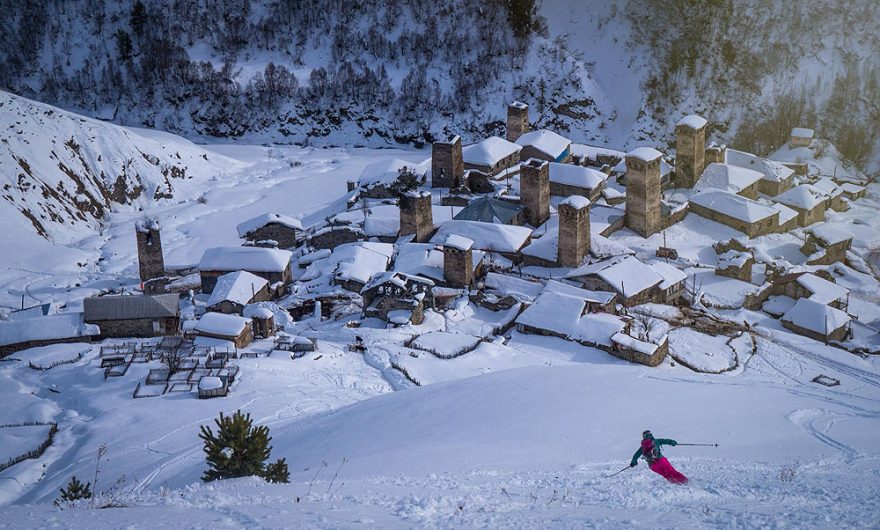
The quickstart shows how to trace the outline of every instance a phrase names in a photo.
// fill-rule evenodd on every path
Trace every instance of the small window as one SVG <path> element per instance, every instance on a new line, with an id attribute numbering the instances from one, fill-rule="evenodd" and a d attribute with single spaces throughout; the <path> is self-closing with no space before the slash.
<path id="1" fill-rule="evenodd" d="M 155 321 L 155 319 L 152 323 L 153 331 L 157 333 L 160 332 L 160 328 L 161 329 L 159 321 Z"/>

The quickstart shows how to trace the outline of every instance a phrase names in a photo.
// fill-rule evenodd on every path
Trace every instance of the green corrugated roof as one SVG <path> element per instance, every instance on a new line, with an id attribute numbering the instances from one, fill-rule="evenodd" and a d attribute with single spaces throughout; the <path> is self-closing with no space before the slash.
<path id="1" fill-rule="evenodd" d="M 459 220 L 478 221 L 482 222 L 507 224 L 525 208 L 521 205 L 502 200 L 493 198 L 482 197 L 474 200 L 457 214 L 454 219 Z"/>

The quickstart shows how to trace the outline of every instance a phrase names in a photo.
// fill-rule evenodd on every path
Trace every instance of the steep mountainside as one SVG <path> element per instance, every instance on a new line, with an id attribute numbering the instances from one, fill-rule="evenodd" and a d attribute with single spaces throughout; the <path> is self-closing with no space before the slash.
<path id="1" fill-rule="evenodd" d="M 870 0 L 807 0 L 795 3 L 761 0 L 694 2 L 690 0 L 545 0 L 431 1 L 233 0 L 206 3 L 129 0 L 114 3 L 88 0 L 32 5 L 0 0 L 0 24 L 6 37 L 0 44 L 0 88 L 121 124 L 153 127 L 193 137 L 227 137 L 327 145 L 417 145 L 457 132 L 469 140 L 501 130 L 505 102 L 517 97 L 531 103 L 533 120 L 580 140 L 626 147 L 671 141 L 671 125 L 683 114 L 698 111 L 713 121 L 715 138 L 765 155 L 782 143 L 791 125 L 813 126 L 861 166 L 876 165 L 880 130 L 880 5 Z"/>
<path id="2" fill-rule="evenodd" d="M 205 151 L 185 140 L 165 134 L 144 131 L 145 137 L 118 126 L 78 116 L 0 91 L 0 121 L 3 125 L 0 153 L 0 215 L 5 223 L 27 224 L 27 219 L 40 236 L 64 243 L 83 235 L 81 229 L 98 230 L 106 212 L 121 208 L 136 208 L 151 202 L 174 199 L 179 187 L 186 187 L 188 180 L 195 179 L 203 184 L 205 178 L 220 174 L 220 167 L 229 167 L 230 161 Z"/>

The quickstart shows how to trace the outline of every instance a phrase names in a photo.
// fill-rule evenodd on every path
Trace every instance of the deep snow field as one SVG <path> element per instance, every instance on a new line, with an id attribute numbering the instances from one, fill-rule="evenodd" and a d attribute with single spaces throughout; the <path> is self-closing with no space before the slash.
<path id="1" fill-rule="evenodd" d="M 754 324 L 754 347 L 730 352 L 733 369 L 718 375 L 698 374 L 669 359 L 656 369 L 629 364 L 596 349 L 553 338 L 509 332 L 506 340 L 491 333 L 508 315 L 462 306 L 442 314 L 429 313 L 424 324 L 387 330 L 369 322 L 357 330 L 368 346 L 365 354 L 346 351 L 356 332 L 339 322 L 293 324 L 318 330 L 319 350 L 293 361 L 280 351 L 269 356 L 236 361 L 242 370 L 228 398 L 199 401 L 192 392 L 132 400 L 132 391 L 153 364 L 133 364 L 126 375 L 105 380 L 98 359 L 99 344 L 60 345 L 17 353 L 0 363 L 0 424 L 57 421 L 55 442 L 40 459 L 28 460 L 0 472 L 0 528 L 384 528 L 388 527 L 613 528 L 876 528 L 880 523 L 880 358 L 859 356 L 789 333 L 765 314 L 739 310 L 726 313 Z M 273 209 L 301 217 L 307 226 L 343 207 L 345 184 L 368 163 L 390 156 L 421 163 L 427 152 L 225 145 L 207 148 L 237 162 L 223 178 L 205 185 L 203 200 L 164 205 L 148 212 L 160 218 L 167 266 L 194 265 L 206 247 L 239 243 L 235 224 Z M 133 224 L 143 212 L 113 212 L 110 227 L 72 247 L 54 245 L 10 230 L 0 241 L 17 249 L 0 275 L 0 305 L 16 308 L 23 292 L 27 304 L 79 300 L 102 289 L 138 285 Z M 253 478 L 203 484 L 204 457 L 197 431 L 219 414 L 241 409 L 272 429 L 272 458 L 287 458 L 292 483 L 274 486 Z M 719 443 L 719 447 L 674 447 L 664 451 L 674 465 L 693 480 L 688 486 L 671 486 L 641 465 L 611 478 L 604 478 L 627 465 L 645 428 L 683 443 Z M 702 249 L 737 232 L 691 215 L 666 234 L 694 265 L 691 275 L 713 261 Z M 98 487 L 123 508 L 53 508 L 59 490 L 73 476 L 93 482 L 98 446 L 108 448 L 101 460 Z M 431 330 L 485 337 L 476 349 L 450 361 L 399 344 Z M 864 204 L 838 219 L 859 229 L 855 245 L 861 253 L 878 238 L 877 185 L 873 185 Z M 876 279 L 851 272 L 845 279 L 856 294 L 859 317 L 869 323 L 880 317 Z M 789 242 L 766 238 L 760 248 L 796 259 Z M 1 461 L 30 435 L 8 438 L 0 429 Z M 636 249 L 657 246 L 624 231 L 611 237 Z M 740 296 L 735 288 L 707 285 L 703 289 L 719 298 Z M 81 360 L 39 372 L 27 366 L 77 357 Z M 810 381 L 820 373 L 839 380 L 840 386 L 826 387 Z M 423 385 L 417 388 L 390 364 L 394 361 Z M 272 344 L 257 340 L 248 350 L 266 352 Z M 681 335 L 681 343 L 700 339 Z"/>

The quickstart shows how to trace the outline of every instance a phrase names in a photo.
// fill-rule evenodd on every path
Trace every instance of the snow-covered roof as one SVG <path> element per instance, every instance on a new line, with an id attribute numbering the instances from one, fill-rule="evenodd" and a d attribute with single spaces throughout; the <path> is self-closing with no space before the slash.
<path id="1" fill-rule="evenodd" d="M 464 208 L 454 216 L 454 219 L 459 220 L 506 224 L 523 211 L 525 207 L 522 205 L 499 199 L 492 197 L 481 197 L 472 201 Z"/>
<path id="2" fill-rule="evenodd" d="M 752 253 L 746 252 L 742 252 L 734 250 L 730 250 L 718 256 L 718 269 L 723 269 L 731 267 L 736 267 L 738 268 L 743 266 L 747 263 L 749 259 L 753 259 Z"/>
<path id="3" fill-rule="evenodd" d="M 618 293 L 627 298 L 635 295 L 660 284 L 665 279 L 659 273 L 633 256 L 618 256 L 601 262 L 584 265 L 572 271 L 565 277 L 574 278 L 592 275 L 596 275 L 608 284 Z"/>
<path id="4" fill-rule="evenodd" d="M 828 222 L 821 222 L 823 223 L 818 223 L 809 228 L 808 231 L 814 236 L 819 239 L 827 245 L 832 245 L 853 239 L 853 234 Z"/>
<path id="5" fill-rule="evenodd" d="M 84 319 L 89 322 L 108 320 L 148 319 L 174 317 L 179 316 L 179 296 L 175 294 L 161 294 L 157 295 L 144 295 L 140 296 L 132 295 L 94 297 L 83 299 Z"/>
<path id="6" fill-rule="evenodd" d="M 414 170 L 417 164 L 394 158 L 368 164 L 362 171 L 357 181 L 358 186 L 366 187 L 385 184 L 391 184 L 398 180 L 400 169 L 406 167 Z"/>
<path id="7" fill-rule="evenodd" d="M 752 223 L 757 222 L 777 214 L 777 210 L 771 207 L 733 193 L 719 190 L 708 190 L 696 194 L 689 198 L 690 202 L 711 210 L 745 222 Z"/>
<path id="8" fill-rule="evenodd" d="M 211 390 L 220 389 L 224 386 L 223 382 L 221 378 L 216 376 L 203 376 L 199 378 L 198 387 L 199 390 Z"/>
<path id="9" fill-rule="evenodd" d="M 160 230 L 159 222 L 155 219 L 142 219 L 137 221 L 135 225 L 137 231 L 144 233 L 151 231 L 151 230 L 156 231 Z"/>
<path id="10" fill-rule="evenodd" d="M 828 197 L 833 198 L 843 193 L 843 189 L 839 186 L 829 177 L 822 177 L 811 185 Z"/>
<path id="11" fill-rule="evenodd" d="M 300 220 L 296 218 L 276 213 L 266 213 L 240 223 L 237 228 L 240 237 L 244 238 L 249 234 L 269 224 L 278 224 L 303 231 L 303 226 Z"/>
<path id="12" fill-rule="evenodd" d="M 553 162 L 549 164 L 549 180 L 554 183 L 583 188 L 591 190 L 596 188 L 602 184 L 608 177 L 605 173 L 594 169 L 576 165 Z"/>
<path id="13" fill-rule="evenodd" d="M 432 244 L 443 245 L 449 236 L 454 234 L 462 236 L 474 242 L 474 248 L 480 250 L 512 253 L 520 250 L 530 238 L 532 230 L 526 227 L 464 220 L 451 220 L 442 224 L 430 241 Z"/>
<path id="14" fill-rule="evenodd" d="M 676 126 L 686 126 L 696 130 L 701 128 L 707 125 L 707 120 L 696 114 L 691 114 L 680 119 L 676 124 Z"/>
<path id="15" fill-rule="evenodd" d="M 570 140 L 552 131 L 541 129 L 522 134 L 515 142 L 522 147 L 530 146 L 555 159 L 559 157 L 571 144 Z"/>
<path id="16" fill-rule="evenodd" d="M 564 200 L 560 202 L 560 205 L 570 206 L 578 210 L 590 207 L 590 201 L 585 197 L 578 195 L 574 195 L 568 197 Z"/>
<path id="17" fill-rule="evenodd" d="M 46 316 L 53 312 L 53 303 L 46 303 L 39 305 L 17 310 L 10 312 L 7 316 L 8 321 L 20 320 L 32 318 L 36 318 Z"/>
<path id="18" fill-rule="evenodd" d="M 855 194 L 859 193 L 865 190 L 865 188 L 849 182 L 845 182 L 840 186 L 843 191 L 848 193 Z"/>
<path id="19" fill-rule="evenodd" d="M 610 303 L 616 297 L 615 293 L 604 291 L 597 291 L 584 289 L 565 283 L 554 280 L 548 280 L 544 288 L 544 292 L 553 292 L 572 296 L 583 299 L 589 302 L 596 303 L 603 305 Z"/>
<path id="20" fill-rule="evenodd" d="M 363 293 L 377 286 L 387 283 L 391 283 L 400 287 L 405 288 L 409 282 L 420 283 L 434 287 L 434 282 L 426 278 L 412 275 L 397 271 L 378 272 L 365 284 L 361 291 Z"/>
<path id="21" fill-rule="evenodd" d="M 496 164 L 500 161 L 520 151 L 523 147 L 516 143 L 510 142 L 494 135 L 483 140 L 478 143 L 466 146 L 462 150 L 463 161 L 470 164 L 491 166 Z"/>
<path id="22" fill-rule="evenodd" d="M 597 258 L 607 258 L 615 256 L 628 255 L 635 254 L 635 251 L 619 242 L 605 237 L 596 233 L 591 234 L 590 250 L 590 254 Z M 596 209 L 595 207 L 591 212 L 591 215 Z M 592 214 L 591 216 L 591 226 L 592 224 Z"/>
<path id="23" fill-rule="evenodd" d="M 763 174 L 759 172 L 744 167 L 718 163 L 710 163 L 705 169 L 702 175 L 694 187 L 699 190 L 710 189 L 717 189 L 736 193 L 745 189 L 754 184 L 763 178 Z"/>
<path id="24" fill-rule="evenodd" d="M 846 297 L 849 291 L 844 287 L 820 277 L 810 273 L 798 275 L 795 281 L 812 293 L 809 299 L 822 304 L 829 304 L 836 301 L 843 301 Z"/>
<path id="25" fill-rule="evenodd" d="M 333 251 L 325 266 L 329 268 L 335 264 L 334 277 L 338 280 L 352 280 L 366 284 L 373 275 L 379 272 L 384 272 L 387 268 L 394 251 L 393 245 L 388 243 L 364 242 L 356 242 L 337 246 Z"/>
<path id="26" fill-rule="evenodd" d="M 651 147 L 637 147 L 626 154 L 627 158 L 632 158 L 646 162 L 651 162 L 663 156 L 663 153 Z"/>
<path id="27" fill-rule="evenodd" d="M 444 247 L 449 247 L 463 251 L 470 251 L 474 244 L 474 241 L 465 237 L 455 234 L 450 234 L 443 243 Z"/>
<path id="28" fill-rule="evenodd" d="M 42 317 L 0 322 L 0 346 L 4 346 L 31 341 L 65 339 L 79 337 L 88 337 L 98 335 L 100 331 L 98 326 L 91 324 L 84 324 L 83 313 L 61 313 L 63 314 L 50 315 Z"/>
<path id="29" fill-rule="evenodd" d="M 246 318 L 265 319 L 273 318 L 274 316 L 273 311 L 266 307 L 255 307 L 252 309 L 246 308 L 246 310 L 243 314 Z"/>
<path id="30" fill-rule="evenodd" d="M 801 298 L 783 315 L 782 320 L 790 322 L 799 327 L 823 334 L 829 333 L 847 324 L 851 319 L 845 312 L 808 298 Z"/>
<path id="31" fill-rule="evenodd" d="M 539 282 L 531 281 L 513 276 L 505 275 L 494 272 L 488 272 L 484 280 L 485 289 L 496 291 L 502 295 L 509 295 L 530 301 L 540 295 L 545 286 Z"/>
<path id="32" fill-rule="evenodd" d="M 268 284 L 267 280 L 263 278 L 246 271 L 234 271 L 223 275 L 219 277 L 208 301 L 206 306 L 211 307 L 224 301 L 228 301 L 244 305 L 249 303 L 255 293 L 260 291 Z"/>
<path id="33" fill-rule="evenodd" d="M 801 184 L 782 193 L 773 198 L 774 201 L 795 208 L 803 210 L 810 210 L 826 201 L 826 197 L 820 190 L 809 184 Z"/>
<path id="34" fill-rule="evenodd" d="M 616 157 L 622 159 L 626 156 L 625 152 L 613 149 L 595 146 L 573 143 L 571 146 L 571 151 L 573 155 L 584 156 L 590 159 L 595 160 L 599 156 L 607 156 Z"/>
<path id="35" fill-rule="evenodd" d="M 289 265 L 292 253 L 285 250 L 256 247 L 215 247 L 205 250 L 199 264 L 199 269 L 203 271 L 227 271 L 244 270 L 258 272 L 283 272 Z"/>
<path id="36" fill-rule="evenodd" d="M 773 161 L 759 157 L 753 154 L 732 149 L 727 149 L 725 157 L 725 163 L 750 169 L 761 172 L 764 176 L 764 180 L 773 181 L 783 181 L 788 179 L 794 174 L 794 170 L 779 162 Z"/>
<path id="37" fill-rule="evenodd" d="M 199 320 L 194 328 L 195 332 L 224 337 L 234 337 L 239 335 L 245 328 L 251 324 L 251 320 L 243 317 L 215 312 L 206 312 Z"/>
<path id="38" fill-rule="evenodd" d="M 678 283 L 687 279 L 687 274 L 676 267 L 670 264 L 660 261 L 655 261 L 650 264 L 650 267 L 664 279 L 659 285 L 659 289 L 667 289 Z"/>
<path id="39" fill-rule="evenodd" d="M 612 337 L 612 341 L 625 347 L 633 350 L 639 353 L 649 356 L 655 353 L 659 346 L 653 343 L 640 340 L 620 332 L 617 332 Z"/>
<path id="40" fill-rule="evenodd" d="M 783 225 L 792 219 L 797 218 L 798 212 L 782 204 L 778 203 L 772 203 L 772 207 L 779 212 L 779 224 Z"/>
<path id="41" fill-rule="evenodd" d="M 809 128 L 796 127 L 791 130 L 791 136 L 795 137 L 804 138 L 813 138 L 814 134 L 814 130 Z"/>

